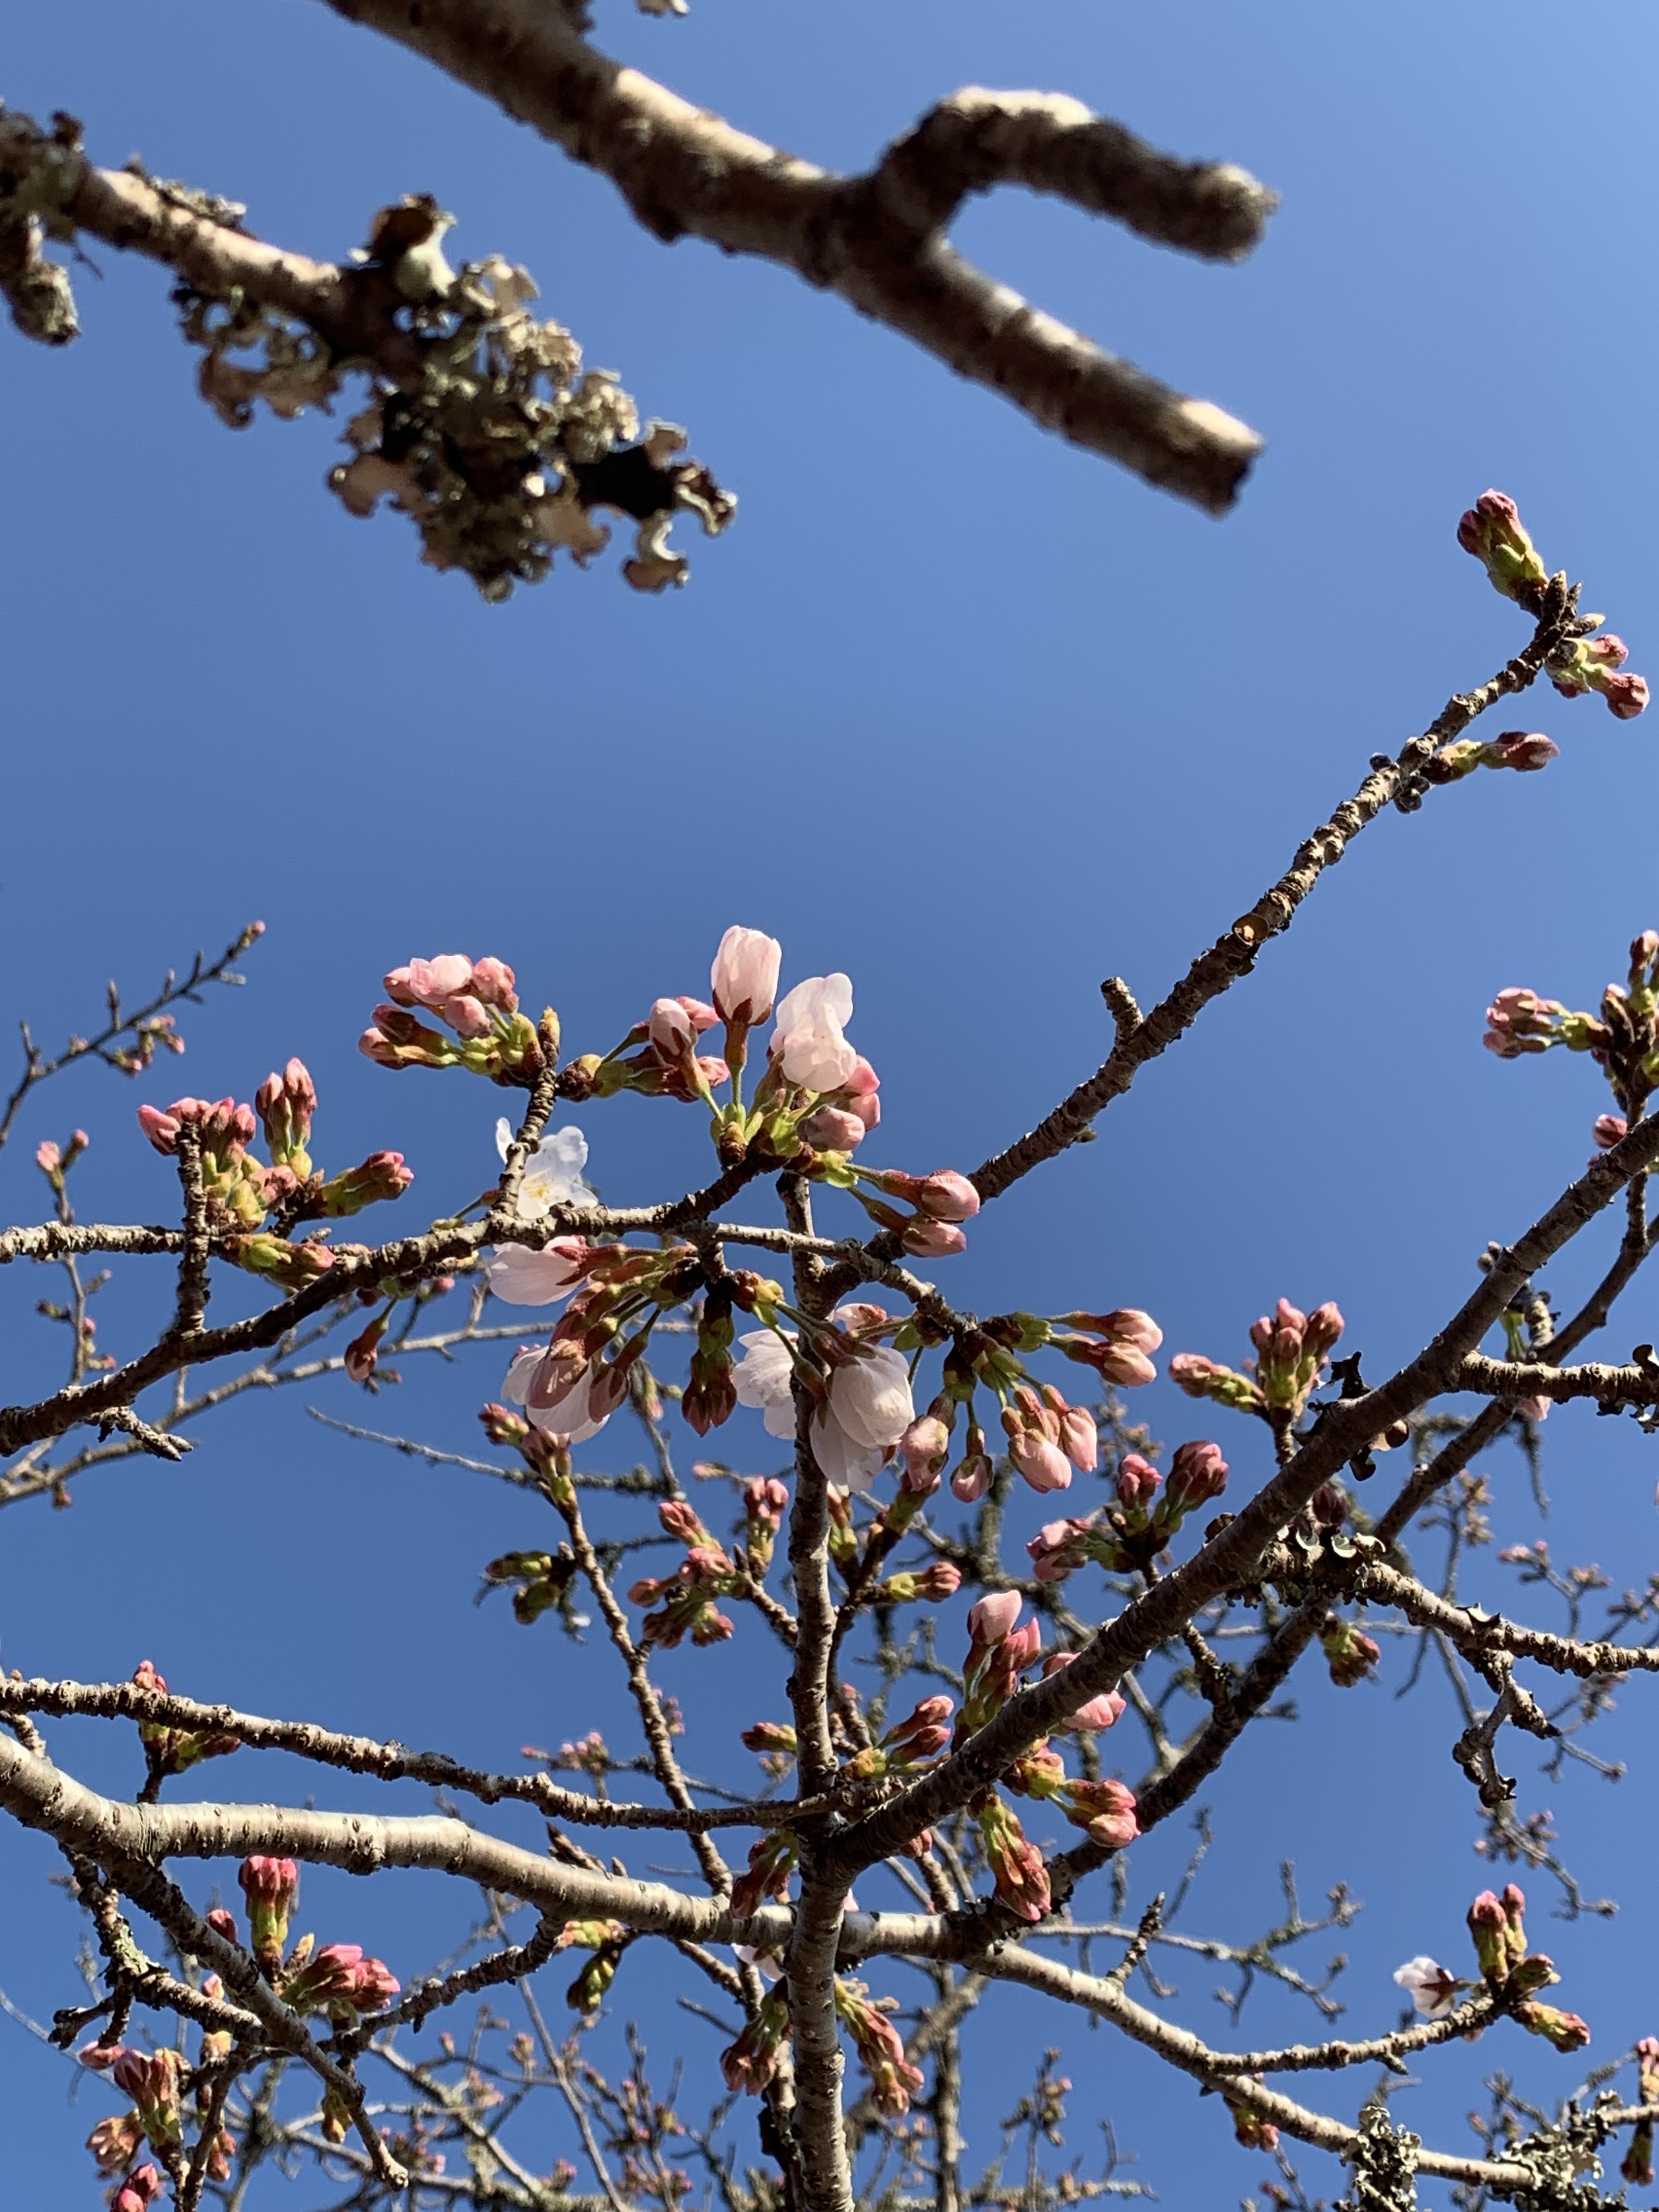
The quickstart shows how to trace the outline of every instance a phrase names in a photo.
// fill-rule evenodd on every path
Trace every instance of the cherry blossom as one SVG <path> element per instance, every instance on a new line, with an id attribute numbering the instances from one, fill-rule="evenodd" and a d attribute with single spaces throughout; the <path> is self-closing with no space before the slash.
<path id="1" fill-rule="evenodd" d="M 589 1250 L 582 1239 L 559 1239 L 538 1252 L 519 1245 L 492 1248 L 483 1270 L 494 1295 L 507 1303 L 522 1305 L 547 1304 L 566 1297 L 583 1278 Z"/>
<path id="2" fill-rule="evenodd" d="M 573 1125 L 545 1133 L 526 1162 L 517 1194 L 516 1212 L 520 1219 L 543 1218 L 558 1205 L 589 1206 L 599 1203 L 598 1194 L 581 1177 L 588 1153 L 587 1142 L 580 1129 Z M 505 1163 L 514 1133 L 512 1124 L 504 1116 L 497 1122 L 496 1139 L 498 1153 Z"/>
<path id="3" fill-rule="evenodd" d="M 769 1051 L 788 1083 L 819 1093 L 837 1091 L 850 1083 L 860 1057 L 842 1034 L 854 1009 L 851 979 L 839 971 L 826 977 L 809 977 L 792 988 L 776 1007 L 776 1024 Z"/>
<path id="4" fill-rule="evenodd" d="M 523 1406 L 529 1422 L 568 1445 L 588 1440 L 604 1427 L 611 1409 L 592 1419 L 588 1404 L 595 1384 L 592 1375 L 586 1368 L 556 1397 L 546 1402 L 536 1403 L 537 1376 L 550 1357 L 546 1347 L 536 1346 L 522 1348 L 512 1362 L 502 1386 L 502 1397 L 511 1403 Z"/>
<path id="5" fill-rule="evenodd" d="M 774 1437 L 792 1437 L 795 1432 L 795 1415 L 792 1393 L 793 1369 L 791 1348 L 795 1340 L 767 1328 L 744 1334 L 738 1340 L 743 1352 L 732 1369 L 732 1382 L 739 1404 L 763 1412 L 764 1427 Z"/>
<path id="6" fill-rule="evenodd" d="M 1431 2020 L 1445 2019 L 1455 2008 L 1457 1981 L 1444 1966 L 1425 1954 L 1419 1954 L 1397 1969 L 1391 1978 L 1411 1996 L 1417 2012 Z"/>

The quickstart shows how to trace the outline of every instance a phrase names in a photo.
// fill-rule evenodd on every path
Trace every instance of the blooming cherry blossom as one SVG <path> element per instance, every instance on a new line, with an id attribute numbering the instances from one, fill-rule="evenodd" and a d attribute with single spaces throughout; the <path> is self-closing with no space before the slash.
<path id="1" fill-rule="evenodd" d="M 851 979 L 839 971 L 826 977 L 811 977 L 793 987 L 777 1006 L 775 1027 L 769 1050 L 788 1083 L 819 1093 L 835 1092 L 848 1085 L 858 1066 L 860 1056 L 842 1034 L 854 1009 Z"/>
<path id="2" fill-rule="evenodd" d="M 1457 1982 L 1447 1969 L 1428 1955 L 1419 1954 L 1395 1970 L 1392 1980 L 1409 1995 L 1418 2013 L 1431 2020 L 1444 2019 L 1455 2007 Z"/>
<path id="3" fill-rule="evenodd" d="M 588 1153 L 587 1139 L 574 1125 L 545 1133 L 526 1164 L 516 1200 L 516 1212 L 521 1219 L 544 1218 L 555 1206 L 564 1205 L 588 1206 L 599 1203 L 598 1194 L 581 1177 Z M 496 1133 L 497 1150 L 504 1163 L 514 1133 L 511 1123 L 504 1117 L 498 1121 Z"/>
<path id="4" fill-rule="evenodd" d="M 588 1249 L 582 1239 L 560 1239 L 538 1251 L 517 1245 L 493 1248 L 483 1270 L 493 1294 L 507 1303 L 522 1305 L 549 1304 L 568 1295 L 584 1277 Z"/>
<path id="5" fill-rule="evenodd" d="M 536 1402 L 536 1379 L 549 1355 L 545 1347 L 537 1346 L 522 1348 L 513 1360 L 502 1386 L 502 1397 L 511 1403 L 523 1406 L 529 1422 L 568 1445 L 588 1440 L 605 1426 L 611 1407 L 595 1419 L 591 1414 L 588 1403 L 595 1385 L 592 1374 L 585 1370 L 555 1398 L 545 1403 Z"/>

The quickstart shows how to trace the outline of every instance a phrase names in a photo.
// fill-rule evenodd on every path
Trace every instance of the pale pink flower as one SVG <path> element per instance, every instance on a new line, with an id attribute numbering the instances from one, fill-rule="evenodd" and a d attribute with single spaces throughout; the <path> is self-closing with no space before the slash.
<path id="1" fill-rule="evenodd" d="M 487 1035 L 492 1026 L 482 997 L 474 992 L 475 972 L 473 962 L 459 954 L 410 961 L 407 966 L 390 971 L 384 979 L 384 988 L 394 1005 L 405 1007 L 418 1006 L 435 1014 L 464 1039 Z M 495 999 L 501 988 L 501 979 L 506 977 L 507 995 L 511 996 L 512 971 L 497 960 L 485 962 L 483 987 Z"/>
<path id="2" fill-rule="evenodd" d="M 787 1083 L 823 1094 L 841 1090 L 854 1074 L 860 1057 L 842 1033 L 854 1009 L 850 979 L 838 972 L 829 976 L 808 978 L 793 988 L 777 1006 L 775 1028 L 769 1048 Z"/>
<path id="3" fill-rule="evenodd" d="M 546 1403 L 536 1403 L 537 1378 L 550 1354 L 544 1346 L 522 1348 L 512 1362 L 502 1386 L 502 1399 L 524 1407 L 529 1422 L 568 1445 L 587 1440 L 602 1430 L 606 1417 L 592 1419 L 588 1407 L 593 1377 L 585 1368 L 557 1396 Z"/>
<path id="4" fill-rule="evenodd" d="M 732 1368 L 732 1379 L 739 1404 L 763 1412 L 767 1432 L 778 1437 L 793 1437 L 796 1425 L 793 1392 L 793 1369 L 790 1349 L 795 1340 L 763 1328 L 740 1335 L 741 1354 Z"/>
<path id="5" fill-rule="evenodd" d="M 540 1219 L 556 1206 L 594 1205 L 599 1195 L 581 1177 L 589 1152 L 586 1139 L 580 1128 L 572 1125 L 544 1134 L 533 1153 L 526 1160 L 519 1188 L 515 1209 L 519 1218 Z M 496 1124 L 497 1151 L 504 1163 L 514 1133 L 511 1123 L 502 1116 Z"/>
<path id="6" fill-rule="evenodd" d="M 567 1296 L 583 1278 L 589 1254 L 583 1239 L 559 1239 L 539 1251 L 513 1245 L 493 1248 L 483 1271 L 494 1295 L 507 1303 L 526 1305 L 548 1304 Z"/>
<path id="7" fill-rule="evenodd" d="M 725 932 L 711 969 L 711 994 L 720 1019 L 753 1026 L 765 1020 L 772 1011 L 780 972 L 781 949 L 778 941 L 759 931 L 732 925 Z"/>
<path id="8" fill-rule="evenodd" d="M 1427 1954 L 1419 1954 L 1396 1969 L 1391 1978 L 1410 1996 L 1417 2012 L 1433 2021 L 1446 2018 L 1455 2008 L 1457 1984 L 1455 1976 Z"/>
<path id="9" fill-rule="evenodd" d="M 839 1427 L 854 1449 L 866 1455 L 876 1452 L 884 1460 L 916 1419 L 907 1361 L 902 1355 L 885 1346 L 873 1346 L 858 1358 L 836 1366 L 830 1378 L 828 1405 L 817 1417 L 814 1428 L 815 1452 L 818 1431 L 826 1427 Z M 830 1480 L 844 1480 L 824 1468 Z M 850 1487 L 866 1488 L 866 1483 L 851 1483 Z"/>

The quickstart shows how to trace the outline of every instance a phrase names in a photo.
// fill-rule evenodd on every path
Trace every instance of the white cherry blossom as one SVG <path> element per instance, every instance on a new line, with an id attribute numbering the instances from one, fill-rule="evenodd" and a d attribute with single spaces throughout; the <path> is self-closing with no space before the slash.
<path id="1" fill-rule="evenodd" d="M 545 1133 L 526 1163 L 517 1195 L 516 1212 L 520 1219 L 544 1218 L 556 1205 L 596 1205 L 599 1194 L 581 1178 L 588 1152 L 586 1139 L 574 1125 Z M 496 1133 L 497 1149 L 504 1163 L 514 1135 L 513 1125 L 504 1117 L 498 1121 Z"/>
<path id="2" fill-rule="evenodd" d="M 1445 2019 L 1452 2011 L 1455 2002 L 1457 1982 L 1449 1970 L 1428 1955 L 1422 1954 L 1402 1965 L 1393 1975 L 1394 1981 L 1412 1997 L 1416 2011 L 1431 2020 Z"/>
<path id="3" fill-rule="evenodd" d="M 835 1092 L 848 1083 L 859 1064 L 859 1055 L 842 1034 L 853 1011 L 853 988 L 847 975 L 836 973 L 828 976 L 809 978 L 794 986 L 778 1004 L 770 1052 L 781 1061 L 783 1074 L 789 1083 L 821 1093 Z"/>
<path id="4" fill-rule="evenodd" d="M 521 1305 L 549 1304 L 568 1295 L 582 1278 L 585 1248 L 579 1240 L 559 1240 L 539 1251 L 520 1246 L 492 1247 L 484 1269 L 492 1293 L 502 1301 Z"/>

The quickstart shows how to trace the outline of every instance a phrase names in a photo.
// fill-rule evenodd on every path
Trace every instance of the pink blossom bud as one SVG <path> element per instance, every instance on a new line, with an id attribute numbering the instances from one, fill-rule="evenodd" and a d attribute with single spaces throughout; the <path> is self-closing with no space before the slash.
<path id="1" fill-rule="evenodd" d="M 54 1141 L 49 1139 L 42 1141 L 36 1150 L 35 1163 L 41 1171 L 50 1176 L 59 1174 L 62 1165 L 62 1154 L 59 1147 Z M 141 1122 L 144 1109 L 140 1109 Z M 155 1109 L 147 1109 L 153 1113 Z"/>
<path id="2" fill-rule="evenodd" d="M 1597 1117 L 1593 1126 L 1593 1137 L 1595 1145 L 1599 1150 L 1607 1151 L 1621 1141 L 1628 1133 L 1628 1125 L 1625 1116 L 1611 1114 L 1604 1114 Z"/>
<path id="3" fill-rule="evenodd" d="M 652 1004 L 647 1026 L 650 1041 L 666 1058 L 678 1059 L 688 1050 L 696 1032 L 689 1015 L 678 1000 L 660 997 Z"/>
<path id="4" fill-rule="evenodd" d="M 902 1232 L 901 1243 L 906 1252 L 915 1256 L 934 1257 L 954 1255 L 966 1249 L 967 1239 L 959 1227 L 920 1214 L 914 1217 Z"/>
<path id="5" fill-rule="evenodd" d="M 1101 1335 L 1115 1343 L 1128 1345 L 1148 1353 L 1160 1348 L 1164 1333 L 1148 1313 L 1138 1309 L 1121 1309 L 1101 1314 L 1076 1311 L 1060 1317 L 1070 1326 Z"/>
<path id="6" fill-rule="evenodd" d="M 215 1908 L 205 1916 L 208 1925 L 226 1941 L 234 1943 L 239 1941 L 237 1924 L 234 1914 L 224 1908 Z"/>
<path id="7" fill-rule="evenodd" d="M 969 1612 L 968 1621 L 973 1642 L 987 1649 L 1005 1641 L 1015 1626 L 1024 1603 L 1018 1591 L 991 1593 L 978 1601 Z"/>
<path id="8" fill-rule="evenodd" d="M 771 1012 L 776 993 L 781 956 L 780 943 L 761 932 L 734 925 L 725 931 L 711 969 L 711 995 L 721 1020 L 754 1027 L 765 1020 Z"/>
<path id="9" fill-rule="evenodd" d="M 250 1924 L 250 1948 L 262 1966 L 272 1972 L 280 1964 L 288 1934 L 289 1918 L 298 1894 L 299 1869 L 294 1860 L 255 1854 L 243 1862 L 238 1878 L 246 1899 Z"/>
<path id="10" fill-rule="evenodd" d="M 1211 1441 L 1190 1441 L 1178 1447 L 1173 1457 L 1165 1501 L 1166 1510 L 1182 1515 L 1217 1497 L 1224 1492 L 1229 1468 L 1218 1446 Z"/>
<path id="11" fill-rule="evenodd" d="M 1127 1699 L 1115 1689 L 1098 1693 L 1054 1726 L 1059 1732 L 1101 1732 L 1113 1726 L 1127 1708 Z M 1056 1652 L 1045 1663 L 1042 1678 L 1047 1679 L 1073 1665 L 1077 1655 L 1072 1652 Z"/>
<path id="12" fill-rule="evenodd" d="M 1132 1515 L 1143 1516 L 1150 1507 L 1153 1495 L 1159 1486 L 1161 1479 L 1155 1468 L 1140 1455 L 1132 1452 L 1123 1455 L 1113 1480 L 1119 1503 Z"/>
<path id="13" fill-rule="evenodd" d="M 993 1465 L 988 1456 L 982 1452 L 975 1452 L 969 1455 L 951 1475 L 950 1484 L 952 1493 L 961 1504 L 974 1504 L 982 1498 L 989 1489 L 993 1478 Z"/>
<path id="14" fill-rule="evenodd" d="M 1623 720 L 1635 719 L 1645 711 L 1650 701 L 1650 688 L 1646 679 L 1638 675 L 1621 674 L 1609 676 L 1601 688 L 1610 709 L 1616 718 Z M 1563 2015 L 1568 2019 L 1577 2015 Z"/>
<path id="15" fill-rule="evenodd" d="M 838 1108 L 821 1107 L 800 1124 L 800 1133 L 817 1151 L 849 1152 L 855 1149 L 867 1133 L 866 1123 L 858 1114 Z"/>
<path id="16" fill-rule="evenodd" d="M 1492 765 L 1505 767 L 1523 772 L 1539 771 L 1559 754 L 1559 747 L 1545 734 L 1518 732 L 1504 732 L 1486 747 Z"/>
<path id="17" fill-rule="evenodd" d="M 950 1448 L 951 1433 L 942 1419 L 929 1413 L 913 1422 L 898 1441 L 905 1465 L 904 1486 L 909 1489 L 927 1493 L 938 1487 L 941 1467 Z"/>
<path id="18" fill-rule="evenodd" d="M 495 957 L 487 957 L 474 964 L 469 985 L 470 994 L 485 1005 L 496 1006 L 507 1014 L 516 1012 L 519 1002 L 515 993 L 516 976 L 512 968 Z"/>
<path id="19" fill-rule="evenodd" d="M 1093 1418 L 1085 1408 L 1067 1405 L 1060 1414 L 1060 1446 L 1071 1464 L 1081 1473 L 1095 1472 L 1098 1463 L 1098 1432 Z"/>
<path id="20" fill-rule="evenodd" d="M 1042 1494 L 1070 1487 L 1073 1471 L 1064 1453 L 1040 1430 L 1018 1424 L 1018 1417 L 1006 1410 L 1002 1417 L 1009 1438 L 1009 1457 L 1017 1470 L 1031 1488 Z"/>
<path id="21" fill-rule="evenodd" d="M 939 1170 L 921 1178 L 896 1170 L 884 1171 L 873 1178 L 883 1190 L 939 1221 L 957 1223 L 974 1218 L 980 1207 L 979 1194 L 967 1177 L 954 1170 Z"/>
<path id="22" fill-rule="evenodd" d="M 155 2164 L 147 2162 L 126 2174 L 111 2201 L 110 2212 L 144 2212 L 159 2200 L 164 2193 L 164 2185 Z"/>

